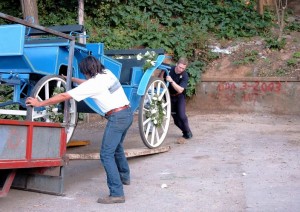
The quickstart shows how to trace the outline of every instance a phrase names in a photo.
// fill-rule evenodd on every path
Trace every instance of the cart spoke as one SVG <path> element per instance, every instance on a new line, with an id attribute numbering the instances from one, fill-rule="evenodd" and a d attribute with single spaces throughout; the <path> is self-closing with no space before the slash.
<path id="1" fill-rule="evenodd" d="M 45 83 L 44 90 L 45 88 L 45 94 L 44 92 L 45 97 L 45 101 L 47 99 L 49 99 L 49 93 L 50 95 L 49 87 L 49 83 L 47 83 L 49 82 Z"/>
<path id="2" fill-rule="evenodd" d="M 155 127 L 152 128 L 151 139 L 150 143 L 153 147 L 155 143 L 154 144 L 155 138 L 155 133 L 156 131 Z"/>
<path id="3" fill-rule="evenodd" d="M 167 89 L 163 89 L 161 93 L 159 95 L 159 100 L 162 100 L 165 95 L 167 91 Z"/>
<path id="4" fill-rule="evenodd" d="M 61 81 L 57 81 L 56 87 L 61 88 L 62 86 L 62 82 Z"/>
<path id="5" fill-rule="evenodd" d="M 41 97 L 40 96 L 36 96 L 36 97 L 39 101 L 43 101 Z"/>

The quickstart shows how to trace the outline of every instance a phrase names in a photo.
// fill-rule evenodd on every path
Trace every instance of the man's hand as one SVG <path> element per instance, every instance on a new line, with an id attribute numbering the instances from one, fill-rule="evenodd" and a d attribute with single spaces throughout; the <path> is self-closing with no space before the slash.
<path id="1" fill-rule="evenodd" d="M 70 99 L 72 98 L 66 91 L 65 93 L 61 93 L 51 97 L 51 98 L 41 101 L 40 101 L 37 99 L 32 97 L 28 97 L 25 102 L 26 104 L 26 106 L 40 107 L 45 106 L 56 104 Z"/>
<path id="2" fill-rule="evenodd" d="M 61 75 L 65 81 L 66 79 L 67 81 L 67 76 L 66 76 L 62 74 Z"/>
<path id="3" fill-rule="evenodd" d="M 166 76 L 166 81 L 170 82 L 171 84 L 173 81 L 173 80 L 170 76 Z"/>
<path id="4" fill-rule="evenodd" d="M 38 107 L 40 103 L 37 99 L 32 97 L 29 97 L 27 98 L 25 104 L 26 102 L 26 106 L 29 106 Z"/>

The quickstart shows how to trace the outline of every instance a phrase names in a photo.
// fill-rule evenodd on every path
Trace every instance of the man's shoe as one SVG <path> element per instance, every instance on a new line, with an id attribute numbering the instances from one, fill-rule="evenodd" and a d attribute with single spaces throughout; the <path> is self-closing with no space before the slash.
<path id="1" fill-rule="evenodd" d="M 122 181 L 122 184 L 125 185 L 130 185 L 130 180 L 126 180 L 128 181 Z"/>
<path id="2" fill-rule="evenodd" d="M 106 204 L 123 203 L 125 202 L 125 198 L 124 196 L 116 197 L 110 196 L 106 196 L 108 197 L 100 198 L 97 200 L 97 203 Z"/>
<path id="3" fill-rule="evenodd" d="M 189 139 L 193 137 L 192 132 L 187 132 L 189 133 L 184 133 L 182 137 L 186 139 Z"/>
<path id="4" fill-rule="evenodd" d="M 179 137 L 175 143 L 180 144 L 184 144 L 188 141 L 183 137 L 180 137 L 180 139 Z"/>

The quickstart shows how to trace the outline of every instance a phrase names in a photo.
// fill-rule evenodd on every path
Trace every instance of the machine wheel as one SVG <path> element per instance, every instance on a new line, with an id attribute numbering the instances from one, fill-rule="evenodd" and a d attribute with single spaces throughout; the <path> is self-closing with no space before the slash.
<path id="1" fill-rule="evenodd" d="M 138 120 L 139 128 L 140 135 L 144 144 L 149 148 L 155 148 L 160 146 L 163 142 L 167 134 L 170 122 L 171 110 L 171 102 L 169 93 L 168 88 L 164 81 L 153 76 L 147 86 L 146 92 L 144 96 L 142 96 L 139 106 Z"/>
<path id="2" fill-rule="evenodd" d="M 66 92 L 66 81 L 62 77 L 55 75 L 48 75 L 40 79 L 34 87 L 31 93 L 31 96 L 39 99 L 40 101 L 48 99 L 56 94 Z M 43 107 L 27 107 L 27 120 L 33 121 L 48 122 L 56 122 L 63 123 L 64 119 L 64 110 L 65 102 Z M 69 142 L 72 136 L 76 126 L 77 122 L 77 108 L 76 103 L 74 99 L 69 99 L 69 117 L 68 126 L 66 126 L 67 138 L 67 142 Z"/>

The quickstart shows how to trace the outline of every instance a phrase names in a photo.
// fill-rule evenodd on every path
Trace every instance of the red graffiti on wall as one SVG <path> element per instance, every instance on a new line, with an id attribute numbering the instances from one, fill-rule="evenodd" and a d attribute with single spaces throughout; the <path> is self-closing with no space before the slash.
<path id="1" fill-rule="evenodd" d="M 280 93 L 281 89 L 281 82 L 257 82 L 251 83 L 247 82 L 243 82 L 242 85 L 241 90 L 248 90 L 254 92 L 263 92 L 263 93 L 267 92 L 271 92 Z"/>
<path id="2" fill-rule="evenodd" d="M 217 95 L 216 97 L 220 99 L 221 98 L 226 101 L 228 102 L 232 102 L 236 100 L 236 98 L 241 98 L 243 101 L 248 102 L 252 102 L 255 104 L 256 101 L 259 96 L 262 96 L 268 93 L 280 93 L 282 89 L 282 85 L 281 82 L 262 82 L 256 81 L 258 82 L 220 82 L 217 87 Z"/>

